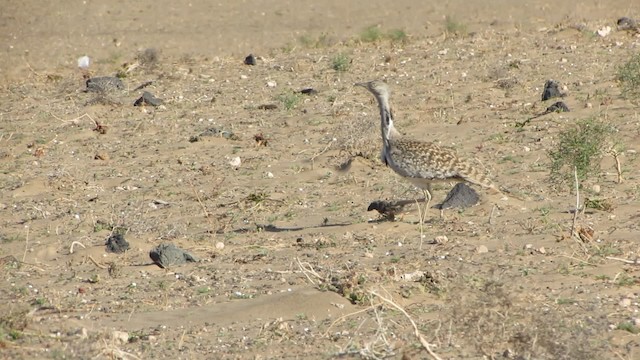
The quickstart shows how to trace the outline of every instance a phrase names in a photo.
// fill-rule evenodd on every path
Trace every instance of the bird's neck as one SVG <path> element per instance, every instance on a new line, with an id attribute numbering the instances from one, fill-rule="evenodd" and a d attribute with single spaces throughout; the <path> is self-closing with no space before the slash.
<path id="1" fill-rule="evenodd" d="M 387 98 L 382 97 L 378 99 L 380 109 L 381 123 L 381 132 L 383 140 L 384 146 L 387 147 L 389 146 L 389 141 L 401 135 L 395 128 L 394 123 L 393 114 Z"/>

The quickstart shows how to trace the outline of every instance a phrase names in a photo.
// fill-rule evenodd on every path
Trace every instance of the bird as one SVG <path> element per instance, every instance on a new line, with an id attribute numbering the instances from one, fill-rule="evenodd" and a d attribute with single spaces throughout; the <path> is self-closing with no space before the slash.
<path id="1" fill-rule="evenodd" d="M 414 202 L 413 200 L 402 200 L 393 202 L 381 200 L 377 200 L 370 203 L 367 210 L 368 211 L 376 210 L 382 217 L 382 218 L 390 221 L 394 221 L 396 215 L 403 212 L 405 207 L 414 203 L 419 202 L 419 200 Z"/>
<path id="2" fill-rule="evenodd" d="M 363 87 L 373 94 L 378 103 L 381 121 L 382 148 L 380 158 L 385 165 L 423 191 L 426 199 L 427 199 L 425 209 L 428 209 L 432 196 L 431 184 L 439 182 L 463 181 L 489 189 L 495 192 L 501 192 L 486 175 L 469 161 L 460 157 L 454 149 L 439 145 L 433 142 L 415 140 L 402 135 L 394 126 L 394 118 L 390 103 L 390 91 L 388 85 L 379 79 L 355 84 L 357 86 Z"/>

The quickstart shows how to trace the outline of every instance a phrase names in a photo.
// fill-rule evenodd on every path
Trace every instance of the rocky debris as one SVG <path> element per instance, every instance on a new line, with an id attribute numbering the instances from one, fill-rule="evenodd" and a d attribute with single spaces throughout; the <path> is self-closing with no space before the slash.
<path id="1" fill-rule="evenodd" d="M 626 17 L 622 17 L 617 20 L 617 29 L 621 31 L 623 30 L 630 31 L 640 31 L 640 26 L 637 20 Z"/>
<path id="2" fill-rule="evenodd" d="M 134 106 L 143 106 L 145 105 L 158 106 L 162 104 L 163 100 L 157 98 L 152 94 L 150 92 L 144 91 L 141 97 L 137 99 L 134 103 Z"/>
<path id="3" fill-rule="evenodd" d="M 318 93 L 318 91 L 312 88 L 305 88 L 301 90 L 300 91 L 301 94 L 312 96 L 310 95 L 317 95 Z"/>
<path id="4" fill-rule="evenodd" d="M 153 262 L 162 268 L 167 268 L 171 266 L 183 264 L 187 262 L 196 262 L 198 261 L 193 255 L 188 252 L 179 248 L 173 244 L 168 243 L 166 244 L 161 244 L 156 247 L 150 251 L 149 255 Z"/>
<path id="5" fill-rule="evenodd" d="M 479 197 L 476 191 L 464 183 L 462 182 L 455 185 L 453 189 L 448 193 L 444 201 L 440 204 L 435 207 L 442 210 L 444 209 L 455 208 L 464 208 L 469 207 L 475 205 L 479 202 Z"/>
<path id="6" fill-rule="evenodd" d="M 249 54 L 246 58 L 245 56 L 244 63 L 246 65 L 252 65 L 252 66 L 257 64 L 257 62 L 255 57 L 253 54 Z"/>
<path id="7" fill-rule="evenodd" d="M 262 104 L 257 107 L 257 108 L 263 110 L 274 110 L 278 108 L 277 105 L 273 104 Z"/>
<path id="8" fill-rule="evenodd" d="M 558 82 L 554 80 L 547 80 L 545 84 L 544 89 L 542 95 L 542 101 L 545 101 L 552 98 L 561 97 L 565 95 L 560 91 L 560 86 Z"/>
<path id="9" fill-rule="evenodd" d="M 100 92 L 98 93 L 110 92 L 118 90 L 122 90 L 125 88 L 123 83 L 121 79 L 117 77 L 112 77 L 107 76 L 103 77 L 96 77 L 90 78 L 86 80 L 86 91 L 89 92 Z"/>
<path id="10" fill-rule="evenodd" d="M 106 244 L 106 248 L 107 252 L 116 253 L 123 253 L 128 250 L 130 245 L 125 239 L 123 235 L 119 233 L 114 233 L 107 239 Z"/>
<path id="11" fill-rule="evenodd" d="M 545 110 L 544 114 L 546 114 L 554 112 L 570 112 L 569 108 L 568 107 L 564 102 L 560 101 L 558 101 L 550 106 Z"/>
<path id="12" fill-rule="evenodd" d="M 190 137 L 189 142 L 196 142 L 200 141 L 202 137 L 210 137 L 208 136 L 222 137 L 229 140 L 239 140 L 239 137 L 234 134 L 233 132 L 221 129 L 215 128 L 209 128 L 200 134 Z"/>

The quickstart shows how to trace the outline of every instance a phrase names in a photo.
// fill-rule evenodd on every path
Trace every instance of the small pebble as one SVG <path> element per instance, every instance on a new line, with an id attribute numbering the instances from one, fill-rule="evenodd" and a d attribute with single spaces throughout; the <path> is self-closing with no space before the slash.
<path id="1" fill-rule="evenodd" d="M 604 37 L 608 36 L 611 32 L 612 28 L 609 26 L 605 26 L 600 29 L 596 31 L 597 35 L 601 36 L 599 37 Z"/>
<path id="2" fill-rule="evenodd" d="M 126 332 L 114 330 L 111 335 L 112 335 L 112 339 L 121 344 L 125 344 L 129 342 L 129 334 Z"/>
<path id="3" fill-rule="evenodd" d="M 229 163 L 230 165 L 237 168 L 238 167 L 241 165 L 241 161 L 240 157 L 236 157 L 230 160 Z"/>
<path id="4" fill-rule="evenodd" d="M 631 299 L 627 298 L 623 298 L 619 303 L 620 306 L 623 307 L 629 307 L 631 304 Z"/>
<path id="5" fill-rule="evenodd" d="M 225 245 L 223 242 L 217 242 L 215 245 L 216 249 L 220 250 L 224 249 Z"/>
<path id="6" fill-rule="evenodd" d="M 272 87 L 272 88 L 277 86 L 277 83 L 274 81 L 268 81 L 267 84 L 268 87 Z"/>
<path id="7" fill-rule="evenodd" d="M 477 247 L 477 251 L 479 254 L 488 253 L 489 251 L 489 250 L 486 245 L 481 245 Z"/>
<path id="8" fill-rule="evenodd" d="M 435 239 L 434 239 L 436 244 L 444 244 L 448 242 L 449 241 L 447 236 L 443 235 L 442 235 L 435 237 Z"/>

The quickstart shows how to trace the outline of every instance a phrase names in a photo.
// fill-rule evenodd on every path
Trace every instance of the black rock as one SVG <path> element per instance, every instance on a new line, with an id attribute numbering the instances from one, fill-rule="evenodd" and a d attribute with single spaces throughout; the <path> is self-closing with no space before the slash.
<path id="1" fill-rule="evenodd" d="M 159 245 L 150 251 L 149 255 L 153 262 L 162 268 L 166 268 L 171 266 L 185 264 L 187 261 L 192 262 L 197 262 L 198 260 L 191 254 L 177 247 L 173 244 L 168 243 Z"/>
<path id="2" fill-rule="evenodd" d="M 318 94 L 318 91 L 312 88 L 305 88 L 301 90 L 300 93 L 307 95 L 314 95 Z"/>
<path id="3" fill-rule="evenodd" d="M 636 20 L 626 17 L 622 17 L 617 20 L 617 26 L 618 30 L 638 30 L 639 28 L 638 22 Z"/>
<path id="4" fill-rule="evenodd" d="M 162 100 L 157 98 L 152 94 L 150 92 L 144 91 L 141 97 L 134 102 L 134 106 L 145 106 L 143 105 L 159 106 L 163 102 Z"/>
<path id="5" fill-rule="evenodd" d="M 255 65 L 257 64 L 256 59 L 253 54 L 249 54 L 244 60 L 244 64 L 249 65 Z"/>
<path id="6" fill-rule="evenodd" d="M 125 240 L 123 235 L 119 233 L 114 233 L 107 239 L 106 244 L 106 248 L 107 252 L 118 253 L 123 253 L 129 249 L 129 243 Z"/>
<path id="7" fill-rule="evenodd" d="M 544 89 L 542 95 L 542 101 L 545 101 L 552 98 L 561 97 L 563 96 L 559 88 L 559 84 L 557 81 L 553 80 L 547 80 L 545 84 Z"/>
<path id="8" fill-rule="evenodd" d="M 570 112 L 569 108 L 568 107 L 564 102 L 560 101 L 558 101 L 550 106 L 546 109 L 545 113 L 558 112 Z"/>
<path id="9" fill-rule="evenodd" d="M 117 77 L 94 77 L 86 80 L 86 92 L 107 92 L 124 89 L 124 85 L 121 79 Z"/>
<path id="10" fill-rule="evenodd" d="M 469 207 L 475 205 L 479 202 L 479 197 L 476 191 L 464 183 L 461 182 L 455 185 L 453 189 L 448 193 L 445 199 L 441 204 L 435 207 L 440 209 L 459 208 L 464 208 Z"/>

